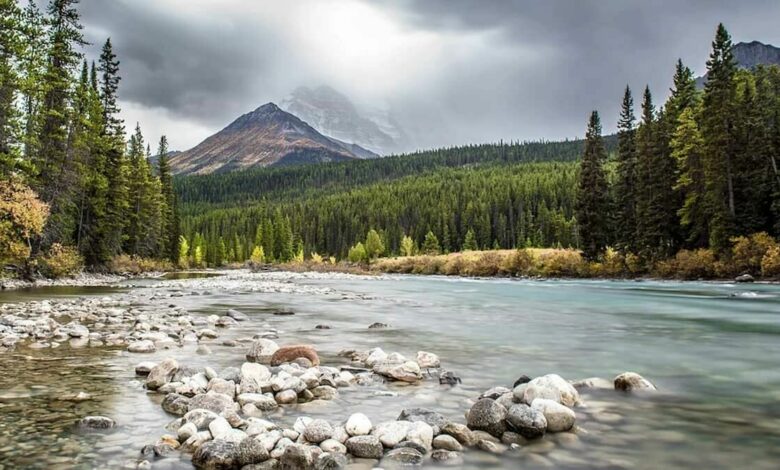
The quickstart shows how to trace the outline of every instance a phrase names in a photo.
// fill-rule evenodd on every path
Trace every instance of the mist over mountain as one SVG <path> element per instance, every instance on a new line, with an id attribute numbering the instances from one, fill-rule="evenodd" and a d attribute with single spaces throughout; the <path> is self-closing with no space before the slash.
<path id="1" fill-rule="evenodd" d="M 299 87 L 281 101 L 280 107 L 304 120 L 321 133 L 346 142 L 355 144 L 381 155 L 387 155 L 411 150 L 412 146 L 408 135 L 390 111 L 378 108 L 360 109 L 345 95 L 328 86 L 320 86 L 316 88 Z"/>

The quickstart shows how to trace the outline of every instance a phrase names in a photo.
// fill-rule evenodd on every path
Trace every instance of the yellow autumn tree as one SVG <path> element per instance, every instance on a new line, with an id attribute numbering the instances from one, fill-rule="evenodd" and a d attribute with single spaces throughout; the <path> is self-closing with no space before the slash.
<path id="1" fill-rule="evenodd" d="M 0 262 L 7 264 L 22 263 L 28 259 L 31 253 L 32 240 L 41 234 L 49 214 L 49 209 L 48 205 L 39 200 L 36 193 L 18 178 L 13 176 L 0 181 Z"/>

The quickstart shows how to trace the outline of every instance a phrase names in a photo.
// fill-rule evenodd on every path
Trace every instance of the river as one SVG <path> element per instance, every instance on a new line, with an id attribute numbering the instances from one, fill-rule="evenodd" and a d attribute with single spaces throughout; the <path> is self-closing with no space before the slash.
<path id="1" fill-rule="evenodd" d="M 337 400 L 291 406 L 271 417 L 287 424 L 302 415 L 340 421 L 359 410 L 376 422 L 394 419 L 403 408 L 417 406 L 434 409 L 460 422 L 473 399 L 491 386 L 511 386 L 518 377 L 556 373 L 568 379 L 599 377 L 610 379 L 624 371 L 638 372 L 656 384 L 660 392 L 636 396 L 610 391 L 582 392 L 586 407 L 578 410 L 578 424 L 585 432 L 551 435 L 527 445 L 511 457 L 498 457 L 475 450 L 466 451 L 464 468 L 517 468 L 519 458 L 523 468 L 732 468 L 775 469 L 780 457 L 780 285 L 685 282 L 562 280 L 545 281 L 398 276 L 364 277 L 341 275 L 249 274 L 230 272 L 218 277 L 162 280 L 127 281 L 116 288 L 47 288 L 0 292 L 0 303 L 80 296 L 121 297 L 142 308 L 174 304 L 196 315 L 223 314 L 231 307 L 248 314 L 251 319 L 225 331 L 210 345 L 211 355 L 195 354 L 196 344 L 148 354 L 132 354 L 118 347 L 72 347 L 66 344 L 54 349 L 31 349 L 24 346 L 0 354 L 0 468 L 118 468 L 139 458 L 140 449 L 165 433 L 164 426 L 174 418 L 160 409 L 161 396 L 148 394 L 134 372 L 135 363 L 172 356 L 186 364 L 217 367 L 240 366 L 247 348 L 223 346 L 224 339 L 249 337 L 270 326 L 280 331 L 279 344 L 315 344 L 325 365 L 344 364 L 337 352 L 344 349 L 363 350 L 378 346 L 413 357 L 419 349 L 439 354 L 445 369 L 457 372 L 464 384 L 451 388 L 429 379 L 416 385 L 385 384 L 375 388 L 355 386 L 342 390 Z M 116 429 L 101 433 L 81 433 L 72 424 L 79 418 L 94 413 L 116 419 Z M 177 456 L 153 461 L 153 469 L 192 468 L 188 456 Z M 83 391 L 93 399 L 73 402 L 68 397 Z M 388 329 L 367 329 L 374 322 L 387 323 Z M 280 309 L 296 312 L 288 317 L 271 314 Z M 314 329 L 323 323 L 331 329 Z"/>

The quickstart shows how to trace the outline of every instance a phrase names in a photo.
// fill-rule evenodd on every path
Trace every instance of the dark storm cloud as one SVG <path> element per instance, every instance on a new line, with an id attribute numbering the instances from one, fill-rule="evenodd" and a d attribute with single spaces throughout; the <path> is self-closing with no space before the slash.
<path id="1" fill-rule="evenodd" d="M 677 57 L 701 74 L 717 22 L 725 22 L 736 41 L 753 39 L 780 45 L 780 2 L 773 0 L 732 1 L 718 0 L 551 0 L 523 1 L 447 0 L 383 0 L 362 2 L 397 24 L 401 34 L 424 34 L 437 39 L 441 54 L 416 83 L 402 82 L 409 72 L 405 67 L 387 67 L 386 73 L 406 86 L 374 86 L 365 75 L 328 70 L 328 60 L 300 50 L 312 34 L 327 38 L 335 34 L 323 24 L 299 28 L 300 8 L 324 3 L 275 1 L 136 0 L 82 0 L 82 12 L 89 39 L 99 45 L 110 34 L 123 63 L 122 100 L 151 109 L 161 108 L 176 118 L 215 129 L 239 114 L 298 86 L 328 80 L 348 96 L 360 88 L 369 98 L 390 103 L 406 128 L 417 137 L 421 147 L 506 139 L 554 138 L 581 135 L 590 109 L 601 110 L 606 131 L 613 128 L 623 87 L 630 83 L 637 96 L 648 83 L 660 102 L 666 96 Z M 431 59 L 412 47 L 407 52 L 409 65 Z M 333 0 L 324 4 L 334 8 L 352 5 L 358 0 Z M 360 50 L 354 61 L 369 60 L 374 51 Z M 343 28 L 352 28 L 355 22 L 344 22 Z M 334 58 L 343 51 L 333 50 Z"/>

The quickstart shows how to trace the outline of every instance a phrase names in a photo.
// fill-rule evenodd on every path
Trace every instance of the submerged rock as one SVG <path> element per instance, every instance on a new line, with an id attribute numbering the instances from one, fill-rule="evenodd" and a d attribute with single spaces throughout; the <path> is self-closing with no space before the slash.
<path id="1" fill-rule="evenodd" d="M 382 459 L 381 463 L 385 465 L 405 467 L 413 467 L 422 465 L 424 458 L 423 454 L 417 450 L 409 447 L 399 447 L 388 452 Z"/>
<path id="2" fill-rule="evenodd" d="M 631 372 L 625 372 L 615 377 L 614 382 L 615 390 L 628 391 L 642 390 L 653 391 L 658 390 L 652 383 L 637 373 Z"/>
<path id="3" fill-rule="evenodd" d="M 115 427 L 115 421 L 110 418 L 102 416 L 88 416 L 81 419 L 77 422 L 78 427 L 82 429 L 109 429 Z"/>
<path id="4" fill-rule="evenodd" d="M 531 408 L 543 414 L 547 422 L 547 432 L 562 432 L 569 431 L 574 425 L 576 418 L 574 411 L 567 407 L 555 401 L 541 398 L 536 398 L 532 404 Z"/>
<path id="5" fill-rule="evenodd" d="M 316 351 L 311 345 L 297 345 L 295 346 L 285 346 L 278 349 L 272 356 L 270 362 L 272 366 L 278 366 L 284 363 L 293 361 L 299 358 L 304 358 L 310 361 L 313 366 L 318 366 L 320 361 Z"/>

